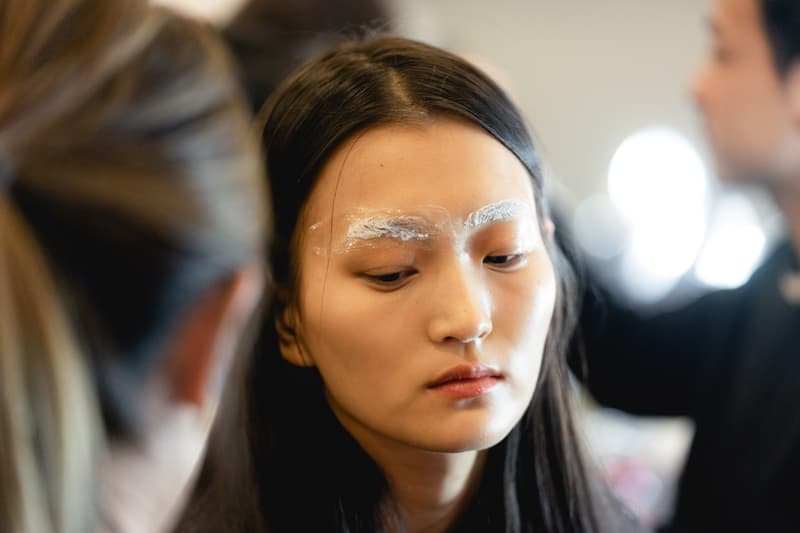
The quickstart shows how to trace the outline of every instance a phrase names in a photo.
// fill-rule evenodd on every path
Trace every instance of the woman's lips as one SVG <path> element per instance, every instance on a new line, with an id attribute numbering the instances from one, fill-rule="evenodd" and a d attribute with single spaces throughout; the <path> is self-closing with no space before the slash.
<path id="1" fill-rule="evenodd" d="M 502 374 L 496 369 L 483 365 L 459 365 L 441 375 L 428 385 L 428 389 L 445 394 L 456 399 L 474 398 L 481 396 L 497 385 L 503 378 Z"/>

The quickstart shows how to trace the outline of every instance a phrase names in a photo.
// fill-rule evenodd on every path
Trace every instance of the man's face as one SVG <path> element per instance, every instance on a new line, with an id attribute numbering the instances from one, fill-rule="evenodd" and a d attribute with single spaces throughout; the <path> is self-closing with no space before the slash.
<path id="1" fill-rule="evenodd" d="M 792 115 L 789 94 L 784 77 L 777 71 L 762 20 L 759 0 L 713 0 L 710 23 L 713 39 L 713 51 L 697 74 L 692 89 L 693 95 L 703 116 L 707 136 L 716 161 L 718 175 L 724 180 L 737 181 L 758 181 L 774 186 L 799 173 L 797 134 Z"/>

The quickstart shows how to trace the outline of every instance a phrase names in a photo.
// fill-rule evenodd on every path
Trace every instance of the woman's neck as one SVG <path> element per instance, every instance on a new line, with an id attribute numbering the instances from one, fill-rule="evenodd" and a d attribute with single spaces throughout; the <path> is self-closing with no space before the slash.
<path id="1" fill-rule="evenodd" d="M 449 530 L 459 519 L 478 489 L 488 451 L 469 451 L 454 453 L 429 452 L 394 442 L 364 442 L 365 439 L 358 439 L 365 450 L 381 468 L 387 480 L 391 501 L 385 502 L 388 515 L 395 518 L 387 529 L 393 533 L 439 533 Z"/>
<path id="2" fill-rule="evenodd" d="M 389 484 L 390 490 L 400 514 L 401 526 L 398 533 L 437 533 L 447 531 L 458 521 L 474 495 L 479 486 L 487 451 L 478 452 L 472 451 L 449 454 L 429 454 L 430 457 L 412 459 L 406 464 L 397 463 L 384 469 Z"/>

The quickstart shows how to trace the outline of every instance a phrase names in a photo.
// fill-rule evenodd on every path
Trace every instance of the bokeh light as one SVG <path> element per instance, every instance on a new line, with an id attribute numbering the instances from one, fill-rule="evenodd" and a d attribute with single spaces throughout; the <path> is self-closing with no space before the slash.
<path id="1" fill-rule="evenodd" d="M 609 196 L 631 229 L 631 236 L 622 264 L 622 280 L 633 298 L 645 301 L 652 301 L 663 297 L 693 265 L 704 242 L 706 214 L 707 173 L 701 158 L 689 141 L 676 131 L 666 128 L 651 128 L 636 133 L 622 143 L 613 157 L 609 171 Z"/>
<path id="2" fill-rule="evenodd" d="M 695 275 L 702 283 L 714 288 L 735 288 L 744 284 L 759 263 L 765 248 L 766 236 L 759 223 L 757 215 L 751 203 L 741 194 L 731 193 L 721 199 L 715 209 L 705 245 L 695 268 Z"/>

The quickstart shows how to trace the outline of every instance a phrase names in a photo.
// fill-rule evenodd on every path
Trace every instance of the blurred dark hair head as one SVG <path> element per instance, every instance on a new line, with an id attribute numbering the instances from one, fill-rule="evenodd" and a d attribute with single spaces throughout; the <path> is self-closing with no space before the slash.
<path id="1" fill-rule="evenodd" d="M 260 109 L 268 97 L 287 76 L 300 65 L 346 39 L 356 37 L 375 30 L 386 30 L 389 26 L 389 14 L 383 0 L 250 0 L 224 30 L 224 35 L 238 62 L 240 75 L 254 111 Z"/>
<path id="2" fill-rule="evenodd" d="M 5 180 L 0 192 L 0 531 L 89 531 L 97 490 L 94 467 L 102 455 L 103 441 L 137 435 L 143 385 L 161 365 L 170 333 L 202 292 L 246 265 L 260 261 L 266 232 L 264 183 L 258 146 L 251 134 L 250 117 L 224 48 L 213 30 L 150 6 L 142 0 L 4 0 L 0 6 L 0 158 Z"/>

